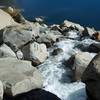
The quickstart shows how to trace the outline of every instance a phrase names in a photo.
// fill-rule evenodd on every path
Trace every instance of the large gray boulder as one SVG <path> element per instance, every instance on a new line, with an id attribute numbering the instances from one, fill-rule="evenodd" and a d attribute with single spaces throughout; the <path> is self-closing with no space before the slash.
<path id="1" fill-rule="evenodd" d="M 32 40 L 32 31 L 30 31 L 19 26 L 13 26 L 6 28 L 3 34 L 3 41 L 7 44 L 14 50 L 15 50 L 15 51 L 19 49 L 17 48 L 21 48 L 21 46 L 25 45 L 27 43 Z"/>
<path id="2" fill-rule="evenodd" d="M 0 50 L 0 58 L 3 57 L 11 57 L 16 58 L 16 54 L 12 51 L 10 47 L 9 48 L 6 44 L 2 44 L 4 45 L 1 45 Z"/>
<path id="3" fill-rule="evenodd" d="M 89 100 L 100 100 L 100 52 L 98 55 L 94 57 L 94 58 L 90 63 L 84 72 L 82 76 L 82 83 L 83 81 L 86 85 L 86 91 L 89 98 Z"/>
<path id="4" fill-rule="evenodd" d="M 30 64 L 32 63 L 28 61 L 18 60 L 15 58 L 0 58 L 0 79 L 3 83 L 4 88 L 4 92 L 8 95 L 15 96 L 15 95 L 27 92 L 33 89 L 40 88 L 42 88 L 42 84 L 43 84 L 41 75 L 37 69 Z"/>
<path id="5" fill-rule="evenodd" d="M 37 65 L 44 62 L 48 56 L 48 54 L 47 49 L 45 44 L 39 44 L 36 42 L 32 43 L 31 43 L 23 48 L 22 50 L 24 58 L 24 59 L 29 60 L 31 60 L 33 64 L 33 65 Z"/>
<path id="6" fill-rule="evenodd" d="M 4 95 L 3 90 L 3 85 L 1 81 L 0 82 L 0 100 L 3 100 L 3 93 Z"/>
<path id="7" fill-rule="evenodd" d="M 75 71 L 75 78 L 76 80 L 80 80 L 83 73 L 87 67 L 88 65 L 95 55 L 96 54 L 91 54 L 87 52 L 79 52 L 75 55 L 75 59 L 74 64 L 73 66 L 75 67 L 73 67 Z"/>

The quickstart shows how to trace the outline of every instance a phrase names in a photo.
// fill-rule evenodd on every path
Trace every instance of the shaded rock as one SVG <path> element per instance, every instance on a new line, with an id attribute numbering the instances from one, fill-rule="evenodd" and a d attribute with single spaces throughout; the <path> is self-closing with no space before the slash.
<path id="1" fill-rule="evenodd" d="M 0 30 L 8 26 L 15 25 L 17 24 L 9 14 L 4 11 L 0 9 Z"/>
<path id="2" fill-rule="evenodd" d="M 63 52 L 64 51 L 60 48 L 56 48 L 58 49 L 54 49 L 52 53 L 52 55 L 57 55 Z"/>
<path id="3" fill-rule="evenodd" d="M 33 89 L 40 88 L 42 88 L 42 79 L 41 75 L 36 68 L 31 65 L 31 62 L 26 61 L 18 60 L 14 58 L 0 58 L 0 79 L 3 83 L 4 88 L 4 92 L 8 95 L 15 96 L 15 95 L 27 92 Z"/>
<path id="4" fill-rule="evenodd" d="M 0 48 L 0 57 L 11 57 L 16 58 L 16 54 L 12 51 L 10 47 L 9 47 L 5 44 L 3 44 Z"/>
<path id="5" fill-rule="evenodd" d="M 45 44 L 39 44 L 35 42 L 34 43 L 30 43 L 30 44 L 25 46 L 25 48 L 24 46 L 22 50 L 24 57 L 24 59 L 32 61 L 33 65 L 36 65 L 34 66 L 41 64 L 39 63 L 43 63 L 46 59 L 48 56 L 47 48 L 46 48 Z"/>
<path id="6" fill-rule="evenodd" d="M 15 96 L 16 97 L 10 97 L 6 95 L 4 96 L 4 100 L 62 100 L 56 96 L 56 95 L 44 90 L 40 89 L 35 89 L 37 90 L 33 90 L 29 92 Z"/>
<path id="7" fill-rule="evenodd" d="M 10 46 L 12 50 L 17 51 L 18 49 L 19 48 L 32 40 L 32 31 L 26 30 L 21 27 L 17 26 L 13 26 L 6 28 L 3 34 L 3 39 L 4 43 L 5 43 Z"/>
<path id="8" fill-rule="evenodd" d="M 3 93 L 4 95 L 3 90 L 3 85 L 1 81 L 0 82 L 0 100 L 3 100 Z"/>
<path id="9" fill-rule="evenodd" d="M 81 77 L 83 73 L 87 67 L 88 65 L 95 55 L 96 54 L 91 54 L 87 52 L 79 52 L 75 55 L 75 59 L 73 68 L 75 71 L 75 78 L 76 80 L 80 80 Z"/>
<path id="10" fill-rule="evenodd" d="M 88 47 L 88 51 L 94 53 L 99 53 L 100 51 L 100 44 L 94 43 L 92 44 Z"/>
<path id="11" fill-rule="evenodd" d="M 86 85 L 86 91 L 89 98 L 89 100 L 100 100 L 100 54 L 99 54 L 97 55 L 96 55 L 92 61 L 90 63 L 84 72 L 81 79 L 82 79 L 82 83 L 83 81 Z"/>

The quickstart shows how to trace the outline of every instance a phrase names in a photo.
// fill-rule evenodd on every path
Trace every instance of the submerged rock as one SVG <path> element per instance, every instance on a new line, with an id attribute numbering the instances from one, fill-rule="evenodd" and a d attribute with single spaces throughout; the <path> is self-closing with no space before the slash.
<path id="1" fill-rule="evenodd" d="M 60 48 L 56 48 L 58 49 L 54 49 L 52 53 L 52 55 L 57 55 L 63 52 L 64 51 Z"/>
<path id="2" fill-rule="evenodd" d="M 80 80 L 81 77 L 83 73 L 92 59 L 93 59 L 94 55 L 87 52 L 78 52 L 75 56 L 74 67 L 73 67 L 75 70 L 75 78 L 76 80 Z"/>
<path id="3" fill-rule="evenodd" d="M 100 100 L 100 52 L 98 55 L 94 57 L 94 58 L 90 63 L 84 72 L 82 76 L 82 83 L 83 81 L 86 85 L 86 91 L 89 98 L 89 100 Z"/>
<path id="4" fill-rule="evenodd" d="M 42 88 L 42 79 L 41 75 L 36 68 L 31 65 L 31 62 L 26 61 L 18 60 L 14 58 L 0 58 L 0 79 L 3 83 L 4 89 L 4 93 L 6 93 L 8 95 L 13 96 L 23 93 L 27 92 L 33 89 Z"/>

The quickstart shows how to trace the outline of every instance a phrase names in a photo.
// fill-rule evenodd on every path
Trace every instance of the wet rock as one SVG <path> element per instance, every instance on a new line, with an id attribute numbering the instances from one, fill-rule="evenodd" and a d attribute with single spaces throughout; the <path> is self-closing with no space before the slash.
<path id="1" fill-rule="evenodd" d="M 100 51 L 100 44 L 98 43 L 94 43 L 92 44 L 88 47 L 88 51 L 94 53 L 99 53 Z"/>
<path id="2" fill-rule="evenodd" d="M 18 49 L 19 48 L 20 48 L 24 45 L 31 41 L 32 39 L 32 31 L 26 30 L 28 29 L 23 29 L 22 27 L 16 26 L 12 26 L 7 28 L 6 28 L 3 34 L 3 39 L 4 43 L 5 43 L 10 46 L 12 50 L 17 51 Z"/>
<path id="3" fill-rule="evenodd" d="M 1 81 L 0 82 L 0 100 L 3 100 L 3 93 L 4 95 L 3 90 L 3 85 Z"/>
<path id="4" fill-rule="evenodd" d="M 6 93 L 8 95 L 15 96 L 15 95 L 27 92 L 33 89 L 42 88 L 42 79 L 41 75 L 37 69 L 31 65 L 31 62 L 20 60 L 18 60 L 14 58 L 0 58 L 0 79 L 3 83 L 4 89 L 4 93 Z"/>
<path id="5" fill-rule="evenodd" d="M 53 56 L 54 54 L 54 56 L 59 54 L 63 52 L 64 51 L 60 48 L 56 48 L 58 49 L 54 49 L 52 53 Z"/>
<path id="6" fill-rule="evenodd" d="M 25 46 L 22 50 L 24 57 L 24 59 L 32 61 L 33 65 L 36 65 L 34 66 L 41 64 L 39 63 L 43 63 L 46 59 L 48 56 L 48 54 L 47 49 L 45 44 L 39 44 L 36 42 L 32 43 L 30 43 L 30 44 Z"/>
<path id="7" fill-rule="evenodd" d="M 29 92 L 15 96 L 16 97 L 10 97 L 6 95 L 4 96 L 4 100 L 62 100 L 60 98 L 56 96 L 56 95 L 44 90 L 40 89 L 36 89 L 34 90 L 33 90 Z"/>
<path id="8" fill-rule="evenodd" d="M 6 44 L 2 44 L 4 45 L 1 45 L 0 50 L 0 58 L 3 57 L 11 57 L 16 58 L 16 54 L 12 51 L 10 47 L 9 48 Z"/>
<path id="9" fill-rule="evenodd" d="M 80 80 L 81 77 L 83 73 L 87 67 L 88 65 L 95 55 L 96 54 L 91 54 L 87 52 L 78 52 L 75 56 L 75 58 L 73 70 L 75 70 L 75 78 L 76 80 Z"/>
<path id="10" fill-rule="evenodd" d="M 86 91 L 89 98 L 89 100 L 100 100 L 100 52 L 98 55 L 94 57 L 94 58 L 90 63 L 84 72 L 82 76 L 82 83 L 83 81 L 86 85 Z"/>
<path id="11" fill-rule="evenodd" d="M 8 26 L 12 25 L 16 25 L 17 24 L 9 14 L 4 11 L 0 9 L 0 30 Z"/>

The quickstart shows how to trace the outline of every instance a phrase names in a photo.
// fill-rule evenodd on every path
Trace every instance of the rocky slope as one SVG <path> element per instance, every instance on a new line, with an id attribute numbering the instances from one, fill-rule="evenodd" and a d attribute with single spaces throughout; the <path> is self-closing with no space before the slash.
<path id="1" fill-rule="evenodd" d="M 35 22 L 30 22 L 24 19 L 24 17 L 15 9 L 11 7 L 0 9 L 0 100 L 4 99 L 5 100 L 25 100 L 39 100 L 60 100 L 59 97 L 62 100 L 74 100 L 70 98 L 74 96 L 69 97 L 62 93 L 67 93 L 68 89 L 68 88 L 65 87 L 69 86 L 67 80 L 70 79 L 69 84 L 73 81 L 80 81 L 82 76 L 82 81 L 86 83 L 87 91 L 87 95 L 91 98 L 95 98 L 95 94 L 100 92 L 100 90 L 97 86 L 98 89 L 91 88 L 92 81 L 96 80 L 97 79 L 93 85 L 94 87 L 94 84 L 99 84 L 99 79 L 100 81 L 99 74 L 99 63 L 95 66 L 98 70 L 98 71 L 94 70 L 96 72 L 91 72 L 94 74 L 98 76 L 98 80 L 95 76 L 93 80 L 89 74 L 92 69 L 91 61 L 96 54 L 99 53 L 100 49 L 99 47 L 100 45 L 99 40 L 100 42 L 100 32 L 88 27 L 84 27 L 80 25 L 66 20 L 60 25 L 54 25 L 48 26 L 44 24 L 42 19 L 38 18 L 36 18 Z M 65 72 L 65 78 L 66 77 L 68 77 L 68 72 L 69 71 L 69 75 L 70 78 L 66 79 L 66 78 L 63 80 L 65 83 L 59 81 L 63 73 L 64 75 Z M 64 90 L 64 92 L 59 91 L 57 86 L 54 87 L 52 86 L 59 84 L 59 88 L 60 90 L 60 85 Z M 95 100 L 99 100 L 96 96 Z M 91 82 L 87 81 L 91 79 Z M 61 69 L 59 65 L 63 66 L 61 67 Z M 58 91 L 55 92 L 54 89 Z M 99 62 L 99 59 L 96 61 Z M 49 88 L 51 85 L 51 89 Z M 94 91 L 93 93 L 90 91 Z M 4 97 L 3 99 L 3 95 L 4 93 Z M 88 67 L 89 62 L 90 64 Z M 66 74 L 65 70 L 67 71 Z M 39 97 L 36 96 L 39 95 Z M 47 96 L 47 98 L 44 97 Z M 46 90 L 41 90 L 44 89 Z M 49 91 L 51 92 L 46 92 Z M 71 95 L 74 93 L 70 94 Z M 35 96 L 30 96 L 33 95 Z"/>

